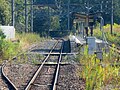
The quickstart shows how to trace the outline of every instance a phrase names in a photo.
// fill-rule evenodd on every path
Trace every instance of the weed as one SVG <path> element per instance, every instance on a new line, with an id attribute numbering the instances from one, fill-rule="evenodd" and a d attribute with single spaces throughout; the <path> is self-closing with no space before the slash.
<path id="1" fill-rule="evenodd" d="M 36 64 L 40 64 L 40 62 L 38 60 L 34 59 L 33 58 L 32 63 L 36 65 Z"/>
<path id="2" fill-rule="evenodd" d="M 14 56 L 19 55 L 17 54 L 25 51 L 31 46 L 31 45 L 39 42 L 44 40 L 44 38 L 41 38 L 38 34 L 32 33 L 25 33 L 19 34 L 21 33 L 16 33 L 16 39 L 17 39 L 21 42 L 18 42 L 14 43 L 8 40 L 5 40 L 5 36 L 0 30 L 0 62 L 3 62 L 1 61 L 6 59 L 7 60 L 11 60 Z M 19 60 L 18 60 L 18 61 L 22 62 Z M 25 60 L 24 62 L 26 62 Z M 25 59 L 26 61 L 26 58 Z"/>
<path id="3" fill-rule="evenodd" d="M 114 23 L 113 28 L 113 33 L 111 36 L 110 29 L 110 24 L 106 24 L 108 25 L 104 26 L 104 30 L 107 41 L 118 46 L 120 46 L 120 41 L 119 43 L 120 39 L 120 29 L 119 31 L 120 25 Z M 100 39 L 102 39 L 102 33 L 97 27 L 94 31 L 94 36 L 95 36 Z"/>
<path id="4" fill-rule="evenodd" d="M 13 43 L 10 41 L 8 41 L 4 40 L 2 44 L 2 50 L 3 54 L 2 52 L 3 58 L 4 59 L 10 59 L 14 56 L 18 54 L 18 51 L 17 51 L 19 47 L 19 43 Z"/>
<path id="5" fill-rule="evenodd" d="M 100 60 L 96 58 L 96 55 L 89 55 L 88 52 L 88 47 L 87 45 L 84 49 L 84 52 L 82 54 L 84 55 L 78 55 L 78 58 L 77 58 L 80 62 L 80 63 L 84 65 L 82 72 L 80 75 L 80 78 L 81 76 L 84 80 L 85 78 L 86 84 L 86 90 L 102 90 L 104 86 L 105 87 L 107 85 L 112 84 L 114 87 L 114 85 L 118 85 L 118 83 L 114 83 L 115 81 L 119 82 L 120 81 L 119 72 L 120 72 L 120 68 L 118 67 L 116 67 L 116 63 L 114 62 L 112 66 L 110 61 L 114 60 L 112 59 L 115 58 L 113 54 L 114 52 L 113 50 L 109 51 L 111 52 L 107 54 L 103 53 L 103 60 L 101 63 Z M 117 81 L 118 79 L 119 81 Z"/>

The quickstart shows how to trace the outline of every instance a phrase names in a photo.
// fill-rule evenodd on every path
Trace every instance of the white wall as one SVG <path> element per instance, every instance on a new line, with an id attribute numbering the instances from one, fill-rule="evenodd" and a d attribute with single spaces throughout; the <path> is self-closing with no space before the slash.
<path id="1" fill-rule="evenodd" d="M 15 28 L 12 26 L 0 26 L 0 28 L 6 36 L 6 39 L 14 39 L 15 37 Z"/>

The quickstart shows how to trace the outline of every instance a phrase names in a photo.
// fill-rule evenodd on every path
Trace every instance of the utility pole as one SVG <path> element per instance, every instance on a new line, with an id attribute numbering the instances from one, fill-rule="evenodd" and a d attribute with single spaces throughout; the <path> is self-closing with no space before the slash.
<path id="1" fill-rule="evenodd" d="M 113 0 L 111 0 L 111 34 L 113 34 Z"/>
<path id="2" fill-rule="evenodd" d="M 68 32 L 70 29 L 70 13 L 69 15 L 70 11 L 70 0 L 68 0 Z"/>
<path id="3" fill-rule="evenodd" d="M 15 19 L 14 10 L 15 12 L 14 0 L 12 0 L 12 26 L 16 26 L 14 25 L 15 23 Z"/>
<path id="4" fill-rule="evenodd" d="M 103 24 L 105 23 L 102 23 L 103 19 L 102 16 L 103 8 L 102 3 L 103 5 L 103 1 L 102 0 L 100 7 L 101 16 L 100 25 L 100 31 L 104 30 L 103 29 Z M 103 36 L 103 31 L 102 33 L 102 38 Z"/>
<path id="5" fill-rule="evenodd" d="M 101 1 L 101 7 L 100 5 L 101 10 L 100 10 L 102 14 L 103 10 L 103 5 L 102 7 L 103 1 Z"/>
<path id="6" fill-rule="evenodd" d="M 47 33 L 48 35 L 47 35 L 49 38 L 49 33 L 50 27 L 50 7 L 48 5 L 48 29 Z"/>
<path id="7" fill-rule="evenodd" d="M 61 18 L 62 14 L 62 10 L 61 3 L 62 5 L 61 1 L 58 1 L 58 5 L 59 13 L 59 19 L 60 17 L 59 21 L 60 25 L 60 30 L 62 30 L 62 24 L 61 26 L 62 21 Z"/>
<path id="8" fill-rule="evenodd" d="M 85 8 L 87 9 L 86 15 L 87 17 L 87 21 L 86 19 L 88 25 L 89 21 L 89 15 L 90 9 L 93 7 L 90 7 L 89 2 L 88 0 L 87 5 Z"/>
<path id="9" fill-rule="evenodd" d="M 31 0 L 31 32 L 33 32 L 33 0 Z"/>
<path id="10" fill-rule="evenodd" d="M 27 0 L 25 0 L 25 32 L 28 32 L 28 13 L 27 4 Z"/>

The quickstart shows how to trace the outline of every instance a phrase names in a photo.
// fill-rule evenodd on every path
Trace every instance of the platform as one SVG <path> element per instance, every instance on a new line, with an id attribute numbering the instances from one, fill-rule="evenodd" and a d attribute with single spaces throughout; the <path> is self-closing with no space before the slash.
<path id="1" fill-rule="evenodd" d="M 73 36 L 69 36 L 69 38 L 71 42 L 76 42 L 74 43 L 82 45 L 86 44 L 86 43 L 85 39 L 81 38 L 80 36 L 76 36 L 72 35 Z"/>
<path id="2" fill-rule="evenodd" d="M 71 42 L 72 41 L 73 41 L 77 43 L 80 43 L 81 45 L 86 44 L 86 40 L 79 36 L 75 36 L 73 35 L 69 37 Z M 104 44 L 106 44 L 108 43 L 104 41 L 96 38 L 95 39 L 96 44 L 102 44 L 100 43 Z"/>
<path id="3" fill-rule="evenodd" d="M 96 38 L 97 37 L 90 37 L 86 37 L 86 39 L 81 38 L 83 37 L 77 36 L 71 35 L 73 36 L 68 37 L 70 38 L 70 41 L 77 43 L 75 44 L 85 45 L 87 42 L 88 44 L 87 39 L 90 38 L 88 39 L 93 38 L 95 38 L 95 42 L 94 46 L 90 47 L 93 49 L 94 47 L 94 52 L 101 52 L 104 47 L 107 51 L 108 53 L 109 51 L 109 49 L 107 45 L 107 42 L 104 41 Z M 92 41 L 91 44 L 89 45 L 92 45 Z M 89 49 L 90 49 L 90 48 L 89 47 Z"/>

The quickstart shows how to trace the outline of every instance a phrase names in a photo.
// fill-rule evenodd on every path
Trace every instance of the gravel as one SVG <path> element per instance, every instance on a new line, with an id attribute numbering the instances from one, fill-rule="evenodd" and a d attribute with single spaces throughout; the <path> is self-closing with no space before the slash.
<path id="1" fill-rule="evenodd" d="M 20 65 L 16 64 L 18 65 L 12 64 L 13 65 L 9 64 L 5 66 L 4 69 L 5 75 L 7 75 L 7 76 L 15 85 L 19 90 L 23 90 L 31 77 L 32 77 L 36 70 L 37 70 L 38 66 L 31 65 L 25 64 L 18 64 Z"/>
<path id="2" fill-rule="evenodd" d="M 13 62 L 9 63 L 4 67 L 4 71 L 5 73 L 8 77 L 15 85 L 19 90 L 24 90 L 25 87 L 37 69 L 39 67 L 36 65 L 35 64 L 42 62 L 42 61 L 45 56 L 43 55 L 36 55 L 30 54 L 30 52 L 35 53 L 35 52 L 40 53 L 48 53 L 53 45 L 55 44 L 56 40 L 49 40 L 51 41 L 46 41 L 37 45 L 38 46 L 32 47 L 30 51 L 24 54 L 23 54 L 15 59 L 14 58 Z M 77 67 L 78 66 L 70 64 L 72 65 L 60 66 L 60 68 L 61 72 L 58 79 L 59 81 L 58 80 L 57 90 L 84 90 L 85 88 L 85 84 L 84 80 L 83 80 L 76 74 L 77 70 Z M 69 62 L 74 64 L 75 63 L 74 58 L 75 60 L 75 55 L 71 55 L 67 57 L 65 56 L 63 61 L 65 62 Z M 43 87 L 35 89 L 33 90 L 49 90 L 49 86 L 50 88 L 49 84 L 47 87 Z M 51 62 L 55 62 L 54 60 L 50 59 Z M 53 51 L 55 52 L 59 50 L 60 49 L 56 49 L 56 50 Z M 54 57 L 53 55 L 52 58 L 56 59 L 55 55 Z M 74 52 L 76 52 L 76 50 L 71 50 Z M 4 89 L 2 90 L 6 90 L 8 89 Z M 43 70 L 46 71 L 46 70 L 47 69 Z M 1 86 L 1 81 L 0 84 Z M 72 49 L 74 49 L 73 47 Z M 81 66 L 80 68 L 82 68 Z M 49 70 L 51 70 L 50 68 Z"/>
<path id="3" fill-rule="evenodd" d="M 45 41 L 39 44 L 35 47 L 31 48 L 30 52 L 45 53 L 48 53 L 54 44 L 55 44 L 56 40 L 51 40 L 49 41 Z"/>
<path id="4" fill-rule="evenodd" d="M 6 83 L 5 82 L 2 78 L 1 69 L 1 65 L 0 67 L 0 90 L 9 90 Z"/>
<path id="5" fill-rule="evenodd" d="M 55 69 L 57 67 L 54 65 L 50 66 L 44 66 L 39 74 L 36 79 L 34 83 L 36 86 L 33 85 L 33 88 L 32 86 L 30 90 L 49 90 L 53 89 L 51 87 L 53 81 Z M 37 86 L 38 85 L 40 86 Z M 50 89 L 50 88 L 51 88 L 52 89 Z"/>
<path id="6" fill-rule="evenodd" d="M 52 47 L 55 44 L 56 40 L 51 40 L 49 41 L 45 41 L 41 43 L 31 46 L 30 51 L 29 51 L 26 53 L 22 54 L 13 60 L 9 63 L 8 62 L 4 68 L 4 71 L 5 73 L 8 77 L 15 85 L 19 90 L 24 90 L 25 86 L 26 86 L 30 79 L 33 75 L 37 69 L 38 67 L 38 66 L 34 64 L 39 64 L 45 57 L 44 55 L 36 54 L 32 54 L 29 52 L 34 52 L 32 53 L 36 52 L 41 53 L 49 52 L 49 51 Z M 0 90 L 9 90 L 1 77 L 0 75 Z M 1 76 L 1 72 L 0 74 Z"/>
<path id="7" fill-rule="evenodd" d="M 68 65 L 60 66 L 60 72 L 58 80 L 57 90 L 85 90 L 85 84 L 84 80 L 80 79 L 78 75 L 76 73 L 77 67 L 76 66 L 71 64 L 72 65 Z"/>

